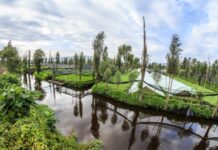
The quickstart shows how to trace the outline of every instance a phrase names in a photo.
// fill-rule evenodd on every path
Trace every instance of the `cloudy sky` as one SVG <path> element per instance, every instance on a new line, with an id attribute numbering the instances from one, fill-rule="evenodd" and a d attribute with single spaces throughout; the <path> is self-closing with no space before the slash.
<path id="1" fill-rule="evenodd" d="M 166 54 L 169 50 L 169 46 L 172 34 L 177 33 L 180 37 L 182 44 L 183 56 L 189 56 L 198 58 L 202 60 L 207 60 L 208 56 L 212 60 L 217 59 L 218 45 L 217 46 L 218 34 L 218 0 L 128 0 L 46 0 L 42 1 L 36 0 L 0 0 L 0 48 L 4 47 L 8 40 L 12 40 L 13 45 L 17 47 L 21 55 L 25 54 L 27 50 L 34 50 L 38 48 L 42 48 L 48 54 L 50 50 L 54 54 L 58 51 L 64 56 L 71 56 L 76 52 L 84 51 L 88 55 L 92 55 L 92 42 L 96 34 L 101 31 L 105 31 L 106 35 L 105 43 L 109 48 L 109 55 L 112 57 L 116 55 L 118 46 L 124 43 L 132 46 L 134 55 L 140 56 L 142 49 L 142 16 L 145 16 L 146 24 L 148 49 L 150 61 L 164 62 Z"/>

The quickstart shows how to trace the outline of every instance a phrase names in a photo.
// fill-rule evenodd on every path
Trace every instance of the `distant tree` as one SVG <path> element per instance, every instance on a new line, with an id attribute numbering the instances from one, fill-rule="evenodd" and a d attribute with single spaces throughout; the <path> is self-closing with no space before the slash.
<path id="1" fill-rule="evenodd" d="M 28 68 L 30 68 L 31 64 L 31 51 L 29 49 L 28 54 Z"/>
<path id="2" fill-rule="evenodd" d="M 69 64 L 70 59 L 69 61 L 68 58 L 69 57 L 64 57 L 63 62 L 63 64 Z"/>
<path id="3" fill-rule="evenodd" d="M 136 57 L 135 56 L 134 60 L 133 64 L 134 62 L 134 68 L 138 68 L 140 65 L 140 59 Z"/>
<path id="4" fill-rule="evenodd" d="M 131 54 L 127 56 L 129 57 L 127 58 L 131 69 L 135 68 L 134 67 L 134 56 L 135 55 Z"/>
<path id="5" fill-rule="evenodd" d="M 83 67 L 85 63 L 85 58 L 83 54 L 83 52 L 81 52 L 79 58 L 79 80 L 81 83 L 81 78 Z"/>
<path id="6" fill-rule="evenodd" d="M 125 72 L 129 67 L 130 61 L 129 63 L 129 59 L 128 59 L 131 54 L 130 54 L 132 50 L 132 47 L 129 45 L 124 44 L 118 47 L 117 62 L 118 68 L 121 72 Z"/>
<path id="7" fill-rule="evenodd" d="M 101 77 L 100 76 L 99 68 L 101 60 L 101 55 L 104 49 L 104 42 L 105 36 L 104 32 L 100 32 L 94 39 L 92 46 L 93 46 L 94 54 L 93 62 L 94 68 L 94 76 L 96 76 L 96 80 L 97 80 Z"/>
<path id="8" fill-rule="evenodd" d="M 156 83 L 158 85 L 161 78 L 161 73 L 160 75 L 161 69 L 160 65 L 156 64 L 154 64 L 153 69 L 153 71 L 152 76 Z"/>
<path id="9" fill-rule="evenodd" d="M 71 66 L 73 63 L 73 58 L 70 58 L 68 62 Z"/>
<path id="10" fill-rule="evenodd" d="M 24 72 L 26 72 L 28 67 L 28 63 L 27 56 L 24 56 L 22 60 L 22 67 Z"/>
<path id="11" fill-rule="evenodd" d="M 131 73 L 130 71 L 129 78 L 129 82 L 132 82 L 130 83 L 134 82 L 134 81 L 136 77 L 136 75 L 134 71 L 132 71 Z"/>
<path id="12" fill-rule="evenodd" d="M 5 65 L 8 71 L 14 73 L 19 71 L 20 61 L 21 63 L 18 52 L 16 48 L 17 47 L 13 47 L 11 41 L 9 41 L 7 46 L 5 46 L 1 52 L 1 57 L 3 64 L 4 65 Z"/>
<path id="13" fill-rule="evenodd" d="M 117 84 L 117 88 L 118 86 L 121 81 L 121 74 L 119 70 L 115 73 L 114 77 L 115 81 L 115 83 Z"/>
<path id="14" fill-rule="evenodd" d="M 118 70 L 122 70 L 121 69 L 122 64 L 121 57 L 118 53 L 116 61 L 116 65 L 118 69 Z"/>
<path id="15" fill-rule="evenodd" d="M 132 50 L 132 47 L 129 45 L 124 44 L 120 46 L 119 45 L 118 52 L 121 57 L 123 57 L 124 61 L 126 61 Z"/>
<path id="16" fill-rule="evenodd" d="M 59 64 L 60 62 L 60 55 L 58 51 L 56 54 L 56 64 Z"/>
<path id="17" fill-rule="evenodd" d="M 104 60 L 106 61 L 102 61 L 99 68 L 99 73 L 101 77 L 103 77 L 105 72 L 109 67 L 110 70 L 110 64 L 109 60 Z"/>
<path id="18" fill-rule="evenodd" d="M 77 70 L 79 62 L 79 57 L 77 53 L 75 53 L 74 58 L 74 65 L 75 71 L 77 74 Z"/>
<path id="19" fill-rule="evenodd" d="M 107 83 L 107 88 L 108 86 L 108 82 L 112 74 L 110 67 L 109 69 L 108 67 L 104 73 L 104 78 L 103 76 L 104 79 Z"/>
<path id="20" fill-rule="evenodd" d="M 43 50 L 39 49 L 35 51 L 33 57 L 34 65 L 37 72 L 40 72 L 41 70 L 41 63 L 42 63 L 45 56 L 45 54 Z"/>
<path id="21" fill-rule="evenodd" d="M 171 90 L 174 76 L 178 74 L 179 68 L 179 63 L 180 63 L 179 59 L 180 53 L 182 50 L 180 47 L 182 43 L 181 43 L 178 35 L 176 34 L 175 33 L 172 37 L 172 39 L 170 47 L 170 51 L 167 55 L 167 73 L 169 77 L 168 89 L 168 93 L 166 99 L 168 102 L 169 98 L 169 94 Z"/>

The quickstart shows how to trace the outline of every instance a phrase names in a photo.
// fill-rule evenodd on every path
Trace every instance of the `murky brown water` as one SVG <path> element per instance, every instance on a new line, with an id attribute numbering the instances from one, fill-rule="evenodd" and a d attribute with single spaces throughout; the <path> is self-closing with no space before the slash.
<path id="1" fill-rule="evenodd" d="M 162 112 L 137 108 L 115 102 L 99 96 L 92 95 L 89 90 L 85 91 L 76 91 L 63 87 L 56 86 L 45 81 L 39 82 L 35 82 L 34 77 L 26 75 L 28 76 L 23 78 L 23 86 L 32 90 L 37 89 L 42 91 L 45 95 L 38 103 L 47 105 L 54 110 L 56 116 L 59 121 L 56 125 L 57 128 L 62 134 L 67 136 L 76 133 L 78 137 L 78 142 L 87 142 L 96 138 L 102 140 L 104 145 L 104 150 L 127 150 L 125 149 L 138 150 L 147 149 L 154 150 L 158 149 L 169 150 L 192 150 L 190 149 L 202 150 L 206 149 L 213 150 L 218 149 L 218 134 L 217 125 L 208 121 L 196 120 L 170 114 L 166 114 Z"/>

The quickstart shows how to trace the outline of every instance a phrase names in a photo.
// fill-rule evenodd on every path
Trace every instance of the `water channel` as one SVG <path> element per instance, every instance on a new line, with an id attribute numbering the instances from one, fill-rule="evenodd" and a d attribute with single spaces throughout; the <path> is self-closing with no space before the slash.
<path id="1" fill-rule="evenodd" d="M 202 120 L 189 118 L 147 109 L 142 109 L 119 103 L 101 96 L 91 94 L 90 89 L 83 91 L 77 91 L 68 88 L 55 85 L 46 81 L 36 81 L 32 75 L 23 75 L 22 80 L 23 86 L 31 90 L 38 90 L 43 92 L 43 96 L 36 102 L 47 105 L 54 111 L 58 121 L 56 124 L 57 130 L 59 130 L 63 135 L 68 136 L 75 132 L 78 138 L 78 142 L 88 142 L 94 139 L 99 139 L 103 142 L 105 150 L 128 150 L 126 149 L 137 150 L 147 149 L 154 150 L 158 149 L 165 150 L 187 150 L 198 149 L 202 150 L 206 149 L 213 150 L 218 149 L 218 132 L 217 125 L 213 122 Z"/>

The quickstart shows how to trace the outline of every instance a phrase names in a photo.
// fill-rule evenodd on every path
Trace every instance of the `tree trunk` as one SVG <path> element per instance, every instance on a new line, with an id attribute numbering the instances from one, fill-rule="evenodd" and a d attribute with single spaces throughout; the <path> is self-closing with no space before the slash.
<path id="1" fill-rule="evenodd" d="M 141 89 L 139 90 L 141 90 L 143 86 L 145 73 L 147 64 L 147 50 L 146 37 L 145 22 L 144 16 L 143 18 L 143 35 L 144 33 L 143 38 L 143 50 L 142 59 L 141 74 L 141 81 L 142 83 L 139 88 Z M 140 100 L 141 98 L 143 96 L 140 96 Z"/>
<path id="2" fill-rule="evenodd" d="M 165 106 L 164 108 L 166 111 L 167 106 L 170 96 L 169 95 L 171 91 L 173 79 L 173 78 L 170 74 L 169 78 L 168 89 L 167 93 Z"/>

